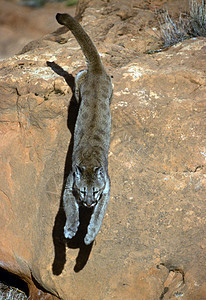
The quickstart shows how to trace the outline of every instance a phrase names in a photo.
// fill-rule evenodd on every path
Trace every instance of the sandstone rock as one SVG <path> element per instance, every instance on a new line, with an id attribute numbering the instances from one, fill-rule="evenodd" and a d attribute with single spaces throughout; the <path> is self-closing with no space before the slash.
<path id="1" fill-rule="evenodd" d="M 203 116 L 205 104 L 205 38 L 188 40 L 160 53 L 149 55 L 135 51 L 138 47 L 137 32 L 131 24 L 138 22 L 137 11 L 133 11 L 131 18 L 125 20 L 116 14 L 114 8 L 117 2 L 95 1 L 96 5 L 85 8 L 82 22 L 88 32 L 95 41 L 108 72 L 113 75 L 114 95 L 111 107 L 112 113 L 112 132 L 109 159 L 109 170 L 112 186 L 111 200 L 100 232 L 92 246 L 83 246 L 81 232 L 74 240 L 66 244 L 63 238 L 63 229 L 65 218 L 61 205 L 61 197 L 65 179 L 71 162 L 71 138 L 78 108 L 73 100 L 73 75 L 85 67 L 85 60 L 79 47 L 75 40 L 70 34 L 66 34 L 67 43 L 61 44 L 55 39 L 47 40 L 43 46 L 1 62 L 0 74 L 1 144 L 1 158 L 0 267 L 18 275 L 29 284 L 31 299 L 136 299 L 154 300 L 159 299 L 202 299 L 206 298 L 205 241 L 205 167 L 204 120 Z M 133 33 L 136 42 L 126 47 L 122 44 L 128 40 Z M 116 38 L 116 31 L 125 28 L 123 40 Z M 102 4 L 106 4 L 111 17 L 106 16 Z M 147 17 L 151 15 L 149 10 Z"/>
<path id="2" fill-rule="evenodd" d="M 45 6 L 38 9 L 34 9 L 27 7 L 21 5 L 20 1 L 9 1 L 1 0 L 0 23 L 0 33 L 1 37 L 0 50 L 0 58 L 4 58 L 19 53 L 22 48 L 28 43 L 45 35 L 50 33 L 55 30 L 59 27 L 55 19 L 56 11 L 62 11 L 75 15 L 75 7 L 67 7 L 66 5 L 59 2 L 57 3 L 47 3 Z M 19 2 L 18 6 L 15 2 Z"/>

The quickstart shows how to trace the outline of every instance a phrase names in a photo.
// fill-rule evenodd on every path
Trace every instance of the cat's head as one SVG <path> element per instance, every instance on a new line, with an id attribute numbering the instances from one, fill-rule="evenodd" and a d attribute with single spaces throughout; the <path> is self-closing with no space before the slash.
<path id="1" fill-rule="evenodd" d="M 95 206 L 100 199 L 101 199 L 103 191 L 105 187 L 106 181 L 106 175 L 103 167 L 98 167 L 88 168 L 81 166 L 77 166 L 75 167 L 74 176 L 74 189 L 77 196 L 79 200 L 83 205 L 87 207 L 91 207 Z"/>

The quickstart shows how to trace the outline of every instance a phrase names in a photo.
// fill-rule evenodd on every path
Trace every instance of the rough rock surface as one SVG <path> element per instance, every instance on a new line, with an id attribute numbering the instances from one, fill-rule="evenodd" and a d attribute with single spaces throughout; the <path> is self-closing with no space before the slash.
<path id="1" fill-rule="evenodd" d="M 90 1 L 83 14 L 82 23 L 95 42 L 109 73 L 113 75 L 114 95 L 112 105 L 112 132 L 109 159 L 109 169 L 112 185 L 111 200 L 101 230 L 92 246 L 83 246 L 81 233 L 72 241 L 65 245 L 62 232 L 65 218 L 61 205 L 62 188 L 71 162 L 71 138 L 78 107 L 73 100 L 73 75 L 85 66 L 85 60 L 75 39 L 68 33 L 61 35 L 56 34 L 40 43 L 37 48 L 22 54 L 0 62 L 1 157 L 0 190 L 1 195 L 0 228 L 0 266 L 18 275 L 29 284 L 31 299 L 105 299 L 138 299 L 142 300 L 173 299 L 206 299 L 206 274 L 205 261 L 206 257 L 205 218 L 205 170 L 206 150 L 204 141 L 205 75 L 205 58 L 206 40 L 202 38 L 188 40 L 162 52 L 151 55 L 142 53 L 156 43 L 149 22 L 155 24 L 154 13 L 150 6 L 151 1 L 144 1 L 145 5 L 138 5 L 139 1 L 133 1 L 134 7 L 129 7 L 122 1 L 122 8 L 117 10 L 117 1 L 97 1 Z M 138 31 L 141 21 L 143 30 Z M 145 39 L 147 46 L 142 48 Z"/>
<path id="2" fill-rule="evenodd" d="M 59 2 L 57 3 L 48 3 L 42 7 L 37 9 L 26 7 L 21 5 L 21 1 L 0 0 L 0 34 L 1 38 L 0 43 L 0 58 L 6 58 L 16 54 L 28 43 L 33 40 L 40 38 L 40 37 L 50 33 L 55 30 L 59 27 L 55 19 L 56 12 L 61 10 L 69 13 L 73 15 L 75 14 L 75 7 L 67 7 L 66 5 Z M 14 3 L 18 1 L 18 5 Z"/>

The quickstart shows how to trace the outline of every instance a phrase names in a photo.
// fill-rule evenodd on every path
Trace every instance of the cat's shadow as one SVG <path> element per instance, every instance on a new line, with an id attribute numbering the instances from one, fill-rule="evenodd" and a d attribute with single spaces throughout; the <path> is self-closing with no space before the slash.
<path id="1" fill-rule="evenodd" d="M 84 238 L 86 234 L 88 225 L 92 214 L 92 210 L 84 207 L 80 207 L 80 211 L 79 215 L 80 225 L 77 233 L 71 240 L 65 239 L 63 231 L 66 219 L 65 213 L 63 207 L 63 194 L 67 177 L 71 169 L 72 165 L 73 136 L 75 124 L 78 112 L 79 106 L 76 101 L 74 94 L 74 87 L 75 85 L 73 76 L 65 71 L 60 66 L 53 62 L 48 61 L 47 64 L 54 72 L 63 77 L 72 90 L 73 95 L 69 103 L 68 112 L 67 126 L 71 133 L 71 138 L 66 158 L 64 172 L 64 183 L 63 181 L 61 196 L 59 209 L 55 219 L 53 230 L 53 239 L 55 254 L 52 269 L 54 275 L 60 275 L 63 271 L 66 260 L 66 246 L 71 249 L 79 249 L 79 251 L 76 259 L 76 263 L 74 267 L 74 271 L 78 272 L 82 270 L 86 264 L 89 258 L 90 253 L 92 249 L 93 243 L 89 245 L 84 245 Z"/>

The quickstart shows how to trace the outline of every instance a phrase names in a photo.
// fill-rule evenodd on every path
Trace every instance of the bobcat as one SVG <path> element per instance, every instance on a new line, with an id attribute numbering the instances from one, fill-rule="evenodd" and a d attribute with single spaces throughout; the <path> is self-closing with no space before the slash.
<path id="1" fill-rule="evenodd" d="M 79 23 L 72 17 L 67 14 L 57 14 L 56 18 L 59 24 L 64 25 L 70 29 L 78 42 L 86 58 L 87 64 L 87 70 L 82 71 L 75 77 L 75 97 L 80 106 L 74 131 L 74 144 L 72 156 L 72 169 L 67 179 L 63 197 L 63 201 L 66 218 L 66 223 L 64 227 L 64 233 L 65 237 L 70 239 L 75 236 L 79 225 L 79 206 L 84 205 L 89 209 L 93 209 L 90 222 L 87 228 L 87 233 L 84 238 L 84 242 L 87 246 L 94 240 L 101 226 L 106 209 L 109 201 L 110 191 L 110 182 L 108 172 L 108 156 L 111 128 L 111 121 L 110 104 L 112 96 L 112 85 L 110 76 L 106 72 L 96 48 L 90 38 Z"/>

